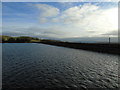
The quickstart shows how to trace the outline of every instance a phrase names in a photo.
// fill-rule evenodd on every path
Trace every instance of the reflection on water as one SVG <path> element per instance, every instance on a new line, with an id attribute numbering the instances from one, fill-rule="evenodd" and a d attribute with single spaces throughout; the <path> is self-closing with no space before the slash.
<path id="1" fill-rule="evenodd" d="M 23 88 L 27 87 L 32 88 L 60 88 L 84 88 L 82 89 L 89 88 L 109 88 L 117 88 L 118 86 L 118 72 L 118 56 L 108 54 L 104 54 L 93 52 L 81 50 L 65 48 L 63 47 L 59 47 L 41 44 L 32 44 L 28 43 L 28 44 L 23 43 L 25 44 L 20 43 L 22 44 L 3 44 L 3 88 L 6 87 L 19 87 Z"/>

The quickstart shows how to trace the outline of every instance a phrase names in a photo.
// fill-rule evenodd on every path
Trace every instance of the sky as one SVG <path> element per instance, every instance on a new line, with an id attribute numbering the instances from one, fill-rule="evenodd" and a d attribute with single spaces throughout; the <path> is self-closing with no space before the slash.
<path id="1" fill-rule="evenodd" d="M 73 38 L 100 37 L 117 37 L 118 35 L 118 6 L 117 2 L 70 2 L 23 2 L 3 2 L 2 5 L 2 24 L 3 22 L 2 31 L 3 35 L 18 36 L 30 36 L 44 38 L 51 38 L 55 39 L 57 38 L 61 39 L 68 38 Z"/>

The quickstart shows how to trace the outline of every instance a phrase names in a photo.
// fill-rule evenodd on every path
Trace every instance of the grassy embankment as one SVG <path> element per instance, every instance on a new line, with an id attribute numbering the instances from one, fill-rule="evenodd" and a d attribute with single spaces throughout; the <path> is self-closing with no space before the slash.
<path id="1" fill-rule="evenodd" d="M 120 44 L 114 43 L 109 43 L 111 44 L 107 43 L 80 43 L 66 42 L 53 41 L 47 40 L 42 40 L 41 43 L 53 45 L 66 47 L 78 49 L 88 50 L 92 51 L 105 53 L 116 54 L 120 55 L 120 51 L 118 50 L 120 46 Z"/>
<path id="2" fill-rule="evenodd" d="M 120 51 L 118 50 L 120 46 L 120 44 L 114 43 L 109 43 L 111 44 L 107 43 L 80 43 L 66 42 L 59 41 L 53 40 L 49 40 L 41 39 L 30 37 L 23 36 L 19 37 L 2 36 L 2 43 L 40 43 L 52 45 L 66 47 L 78 49 L 88 50 L 93 51 L 105 53 L 115 54 L 119 54 L 120 56 Z"/>
<path id="3" fill-rule="evenodd" d="M 17 37 L 5 36 L 0 36 L 2 44 L 3 43 L 29 43 L 36 42 L 40 42 L 40 39 L 32 37 L 24 36 Z"/>

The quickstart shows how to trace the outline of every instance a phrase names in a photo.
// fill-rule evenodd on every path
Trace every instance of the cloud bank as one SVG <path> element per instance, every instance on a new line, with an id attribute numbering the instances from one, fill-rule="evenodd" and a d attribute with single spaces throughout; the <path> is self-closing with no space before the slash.
<path id="1" fill-rule="evenodd" d="M 61 3 L 64 7 L 64 9 L 60 9 L 63 8 L 63 7 L 55 7 L 55 6 L 51 4 L 47 4 L 40 3 L 36 4 L 32 4 L 35 8 L 39 15 L 36 15 L 34 19 L 37 19 L 37 25 L 35 25 L 35 22 L 32 26 L 30 23 L 27 23 L 23 25 L 22 26 L 21 24 L 22 28 L 18 27 L 12 27 L 14 26 L 8 27 L 6 24 L 3 28 L 3 34 L 12 35 L 27 35 L 39 37 L 56 38 L 70 38 L 89 37 L 105 37 L 112 36 L 116 37 L 119 35 L 117 34 L 118 28 L 118 10 L 117 6 L 115 7 L 104 8 L 96 3 L 95 4 L 87 3 L 80 4 L 74 5 L 72 3 L 68 3 L 70 6 L 66 8 L 65 9 L 65 5 L 67 5 L 67 3 Z M 13 25 L 16 25 L 15 21 L 13 21 L 13 19 L 12 17 Z M 26 19 L 24 18 L 18 18 L 21 19 Z M 14 18 L 15 19 L 16 21 L 16 18 Z M 9 17 L 8 19 L 10 19 Z M 27 25 L 27 29 L 26 27 Z"/>
<path id="2" fill-rule="evenodd" d="M 41 10 L 39 19 L 41 23 L 47 24 L 45 23 L 51 23 L 53 26 L 54 28 L 54 24 L 58 23 L 58 28 L 62 24 L 64 28 L 61 28 L 66 32 L 70 30 L 71 31 L 70 35 L 74 37 L 93 36 L 98 36 L 104 35 L 104 33 L 110 32 L 114 30 L 116 31 L 118 27 L 118 9 L 117 7 L 105 9 L 103 9 L 99 6 L 88 3 L 87 4 L 76 6 L 69 8 L 63 11 L 60 11 L 59 8 L 54 7 L 46 4 L 36 4 L 37 8 Z M 95 33 L 90 33 L 90 31 L 94 32 Z M 82 33 L 83 35 L 80 34 Z M 62 29 L 61 31 L 63 31 Z"/>

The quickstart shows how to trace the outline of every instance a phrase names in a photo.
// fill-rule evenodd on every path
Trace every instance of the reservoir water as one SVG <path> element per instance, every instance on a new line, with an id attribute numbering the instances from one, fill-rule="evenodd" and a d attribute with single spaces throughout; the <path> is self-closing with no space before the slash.
<path id="1" fill-rule="evenodd" d="M 43 89 L 64 88 L 68 89 L 71 88 L 75 88 L 79 89 L 80 88 L 84 90 L 88 88 L 105 88 L 109 90 L 111 88 L 118 88 L 118 57 L 120 56 L 115 55 L 98 53 L 96 52 L 82 50 L 67 48 L 54 46 L 41 44 L 23 43 L 18 43 L 20 44 L 14 43 L 4 43 L 2 47 L 3 57 L 2 55 L 3 64 L 2 62 L 3 70 L 3 84 L 3 88 L 39 88 Z"/>

